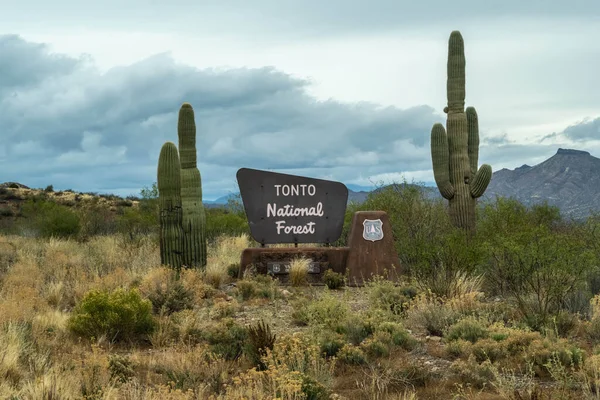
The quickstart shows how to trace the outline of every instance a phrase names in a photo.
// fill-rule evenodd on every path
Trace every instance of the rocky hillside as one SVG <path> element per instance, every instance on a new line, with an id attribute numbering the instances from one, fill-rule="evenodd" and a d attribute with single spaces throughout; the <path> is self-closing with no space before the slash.
<path id="1" fill-rule="evenodd" d="M 568 149 L 559 149 L 554 156 L 535 166 L 523 165 L 512 170 L 506 168 L 494 172 L 490 184 L 481 201 L 492 201 L 498 196 L 513 197 L 527 205 L 548 201 L 549 204 L 559 207 L 564 216 L 579 219 L 587 217 L 593 212 L 600 211 L 600 159 L 585 151 Z M 79 193 L 67 191 L 45 193 L 59 202 L 67 205 L 84 204 L 90 201 L 104 201 L 111 209 L 120 206 L 136 206 L 138 202 L 134 199 L 123 199 L 116 196 Z M 0 183 L 0 209 L 13 208 L 26 199 L 43 191 L 29 188 L 21 184 L 13 182 Z M 367 198 L 369 191 L 349 191 L 349 202 L 361 203 Z M 236 199 L 236 194 L 231 194 L 215 201 L 204 203 L 208 208 L 222 207 L 230 197 Z M 441 198 L 436 187 L 424 187 L 426 196 L 433 199 Z"/>
<path id="2" fill-rule="evenodd" d="M 497 196 L 513 197 L 527 205 L 543 202 L 547 200 L 549 204 L 559 207 L 564 216 L 579 219 L 589 216 L 591 212 L 600 211 L 600 159 L 595 157 L 584 151 L 568 149 L 558 149 L 556 154 L 543 162 L 535 166 L 523 165 L 513 170 L 503 169 L 494 173 L 490 184 L 483 197 L 484 200 L 492 200 Z"/>

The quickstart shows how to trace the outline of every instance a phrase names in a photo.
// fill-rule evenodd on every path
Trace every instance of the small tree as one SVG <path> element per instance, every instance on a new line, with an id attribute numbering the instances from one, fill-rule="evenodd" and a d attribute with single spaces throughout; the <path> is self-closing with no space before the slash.
<path id="1" fill-rule="evenodd" d="M 487 267 L 487 278 L 489 283 L 497 288 L 499 292 L 512 297 L 530 325 L 537 330 L 548 322 L 549 317 L 560 310 L 563 300 L 569 293 L 582 289 L 590 272 L 596 268 L 596 256 L 583 235 L 581 226 L 562 222 L 555 209 L 547 205 L 538 205 L 529 210 L 516 200 L 498 199 L 495 204 L 488 205 L 484 208 L 480 234 L 484 234 L 485 246 L 490 258 Z"/>

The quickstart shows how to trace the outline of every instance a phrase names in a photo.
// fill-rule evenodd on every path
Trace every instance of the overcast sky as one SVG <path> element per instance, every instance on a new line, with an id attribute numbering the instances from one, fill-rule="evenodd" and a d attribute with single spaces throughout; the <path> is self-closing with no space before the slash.
<path id="1" fill-rule="evenodd" d="M 181 103 L 190 102 L 196 111 L 198 157 L 205 200 L 211 200 L 236 190 L 235 173 L 241 166 L 342 181 L 346 184 L 366 186 L 403 179 L 432 183 L 429 135 L 433 123 L 445 122 L 447 42 L 451 30 L 460 29 L 465 40 L 467 67 L 466 104 L 477 107 L 481 137 L 480 163 L 490 163 L 494 171 L 526 164 L 534 165 L 553 155 L 559 147 L 581 149 L 600 156 L 600 1 L 505 0 L 467 1 L 246 0 L 212 1 L 104 0 L 100 2 L 30 0 L 18 3 L 0 0 L 0 182 L 16 181 L 35 188 L 53 184 L 55 188 L 133 195 L 156 180 L 157 157 L 165 140 L 177 143 L 176 118 Z"/>

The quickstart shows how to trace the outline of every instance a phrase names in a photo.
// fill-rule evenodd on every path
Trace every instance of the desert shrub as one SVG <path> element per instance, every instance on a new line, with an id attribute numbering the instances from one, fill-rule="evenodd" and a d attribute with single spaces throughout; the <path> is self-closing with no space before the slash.
<path id="1" fill-rule="evenodd" d="M 246 355 L 251 362 L 260 370 L 265 370 L 266 366 L 262 358 L 267 356 L 267 349 L 272 351 L 276 339 L 276 335 L 272 334 L 270 327 L 262 321 L 255 326 L 248 327 L 248 334 L 246 343 L 244 349 Z"/>
<path id="2" fill-rule="evenodd" d="M 461 339 L 469 341 L 473 343 L 488 336 L 488 331 L 482 322 L 472 317 L 468 317 L 460 320 L 451 326 L 450 326 L 446 335 L 444 336 L 449 340 L 456 340 Z"/>
<path id="3" fill-rule="evenodd" d="M 600 317 L 593 317 L 586 326 L 586 332 L 592 343 L 596 344 L 600 343 Z"/>
<path id="4" fill-rule="evenodd" d="M 96 203 L 92 203 L 77 210 L 81 226 L 78 237 L 83 239 L 99 235 L 108 235 L 118 233 L 118 223 L 115 216 L 106 205 Z"/>
<path id="5" fill-rule="evenodd" d="M 221 236 L 239 236 L 243 234 L 249 234 L 249 228 L 247 220 L 244 214 L 237 214 L 223 208 L 206 208 L 206 233 L 207 239 L 210 243 Z"/>
<path id="6" fill-rule="evenodd" d="M 225 318 L 234 317 L 236 313 L 240 310 L 240 306 L 238 302 L 233 298 L 229 301 L 221 298 L 216 298 L 209 312 L 209 317 L 212 319 L 221 319 Z"/>
<path id="7" fill-rule="evenodd" d="M 136 289 L 124 290 L 118 289 L 112 292 L 100 291 L 92 291 L 87 293 L 80 302 L 76 305 L 68 322 L 68 326 L 72 332 L 83 337 L 92 338 L 98 338 L 105 334 L 110 341 L 131 340 L 143 338 L 154 331 L 155 325 L 152 315 L 152 305 L 150 301 L 142 298 Z"/>
<path id="8" fill-rule="evenodd" d="M 461 314 L 445 304 L 441 299 L 435 297 L 430 297 L 423 295 L 419 295 L 411 303 L 407 312 L 408 322 L 418 327 L 425 329 L 428 334 L 438 336 L 443 336 L 446 329 L 460 319 Z"/>
<path id="9" fill-rule="evenodd" d="M 255 293 L 255 297 L 265 298 L 273 300 L 279 297 L 279 293 L 278 284 L 279 284 L 277 280 L 267 275 L 257 275 L 253 277 L 252 276 L 251 281 L 255 282 L 257 286 Z"/>
<path id="10" fill-rule="evenodd" d="M 345 344 L 339 351 L 337 356 L 339 360 L 345 363 L 353 365 L 359 365 L 366 364 L 367 360 L 366 356 L 363 350 L 359 347 L 355 346 L 351 344 Z"/>
<path id="11" fill-rule="evenodd" d="M 373 358 L 378 358 L 388 356 L 390 352 L 390 348 L 388 344 L 387 344 L 380 338 L 369 337 L 360 344 L 360 348 L 364 351 L 367 356 Z"/>
<path id="12" fill-rule="evenodd" d="M 305 395 L 307 400 L 325 400 L 330 398 L 329 395 L 330 395 L 329 391 L 325 385 L 310 376 L 302 375 L 302 385 L 301 392 Z"/>
<path id="13" fill-rule="evenodd" d="M 410 350 L 414 349 L 418 342 L 400 323 L 388 322 L 383 322 L 377 327 L 376 331 L 381 332 L 389 333 L 391 340 L 394 345 L 402 347 L 406 350 Z"/>
<path id="14" fill-rule="evenodd" d="M 60 237 L 65 238 L 77 236 L 81 228 L 79 217 L 74 211 L 67 207 L 48 200 L 38 199 L 30 199 L 23 205 L 22 209 L 24 217 L 27 218 L 27 225 L 36 231 L 39 236 L 46 237 Z"/>
<path id="15" fill-rule="evenodd" d="M 227 268 L 227 275 L 231 278 L 237 278 L 239 275 L 240 269 L 241 267 L 239 263 L 231 263 Z"/>
<path id="16" fill-rule="evenodd" d="M 49 193 L 54 192 L 53 185 L 48 185 L 44 190 L 44 192 L 48 192 Z"/>
<path id="17" fill-rule="evenodd" d="M 257 283 L 251 280 L 244 279 L 236 282 L 236 286 L 237 292 L 243 300 L 248 300 L 255 296 L 257 292 Z"/>
<path id="18" fill-rule="evenodd" d="M 398 286 L 393 282 L 380 276 L 377 276 L 366 283 L 366 286 L 370 304 L 374 307 L 391 312 L 396 315 L 400 314 L 406 310 L 410 301 L 417 295 L 417 290 L 410 286 Z"/>
<path id="19" fill-rule="evenodd" d="M 135 372 L 134 368 L 133 363 L 127 356 L 123 356 L 118 354 L 113 354 L 109 356 L 109 363 L 108 367 L 110 374 L 110 379 L 117 382 L 124 383 L 135 376 Z"/>
<path id="20" fill-rule="evenodd" d="M 349 306 L 343 301 L 325 292 L 321 297 L 316 300 L 306 303 L 300 303 L 300 307 L 305 307 L 305 312 L 304 314 L 308 321 L 308 325 L 318 326 L 322 326 L 328 329 L 334 329 L 344 322 L 350 313 Z M 296 314 L 297 317 L 302 314 Z"/>
<path id="21" fill-rule="evenodd" d="M 541 340 L 542 336 L 539 332 L 535 332 L 517 329 L 510 329 L 508 335 L 505 339 L 502 339 L 503 343 L 507 350 L 510 355 L 517 355 L 527 351 L 531 343 L 537 340 Z M 494 337 L 494 334 L 490 335 Z"/>
<path id="22" fill-rule="evenodd" d="M 531 342 L 524 357 L 528 360 L 530 360 L 539 372 L 549 373 L 548 367 L 558 363 L 564 367 L 580 367 L 583 363 L 585 359 L 585 352 L 577 346 L 562 339 L 557 341 L 545 338 L 535 340 Z"/>
<path id="23" fill-rule="evenodd" d="M 148 293 L 148 298 L 152 303 L 154 312 L 159 313 L 163 313 L 167 315 L 186 309 L 192 309 L 194 305 L 194 297 L 192 292 L 184 286 L 181 282 L 174 279 L 171 279 L 167 281 L 165 286 L 161 285 L 155 286 L 154 290 Z"/>
<path id="24" fill-rule="evenodd" d="M 18 253 L 17 252 L 17 248 L 14 244 L 10 242 L 0 241 L 0 277 L 10 269 L 10 268 L 17 260 Z"/>
<path id="25" fill-rule="evenodd" d="M 375 331 L 375 326 L 374 321 L 371 320 L 364 315 L 357 315 L 349 318 L 337 325 L 336 330 L 337 333 L 344 334 L 349 342 L 355 345 L 358 345 Z"/>
<path id="26" fill-rule="evenodd" d="M 588 398 L 592 398 L 600 392 L 600 355 L 592 355 L 585 360 L 583 367 L 579 372 L 577 376 L 582 383 L 583 388 Z"/>
<path id="27" fill-rule="evenodd" d="M 486 360 L 490 360 L 491 362 L 495 362 L 508 356 L 508 352 L 506 346 L 501 342 L 489 338 L 485 338 L 480 340 L 473 344 L 471 348 L 471 352 L 475 357 L 478 362 L 482 362 Z"/>
<path id="28" fill-rule="evenodd" d="M 556 333 L 562 337 L 566 337 L 578 327 L 579 323 L 579 319 L 577 315 L 567 311 L 561 310 L 552 318 L 552 324 Z"/>
<path id="29" fill-rule="evenodd" d="M 541 329 L 548 325 L 551 316 L 559 312 L 568 293 L 583 289 L 591 270 L 595 269 L 596 257 L 594 251 L 590 248 L 582 227 L 575 224 L 562 223 L 556 209 L 545 205 L 536 206 L 530 209 L 515 200 L 498 199 L 495 203 L 486 205 L 482 210 L 483 218 L 479 228 L 481 236 L 485 238 L 485 248 L 490 257 L 485 271 L 489 287 L 502 294 L 506 294 L 514 298 L 520 311 L 529 325 L 535 329 Z"/>
<path id="30" fill-rule="evenodd" d="M 321 336 L 320 341 L 320 350 L 322 354 L 326 357 L 333 357 L 337 355 L 340 350 L 346 343 L 346 341 L 343 335 L 329 331 L 324 331 Z"/>
<path id="31" fill-rule="evenodd" d="M 0 209 L 0 217 L 13 217 L 15 214 L 13 210 L 13 209 L 8 206 L 1 206 Z"/>
<path id="32" fill-rule="evenodd" d="M 173 326 L 169 326 L 165 336 L 170 339 L 172 337 L 177 337 L 181 342 L 192 345 L 197 344 L 204 340 L 203 336 L 204 332 L 202 323 L 203 323 L 202 317 L 196 312 L 192 310 L 187 309 L 172 314 L 172 315 L 166 318 L 168 323 Z"/>
<path id="33" fill-rule="evenodd" d="M 247 338 L 247 329 L 244 327 L 238 324 L 232 319 L 228 318 L 215 325 L 210 327 L 203 333 L 203 337 L 209 344 L 212 350 L 215 354 L 220 355 L 227 360 L 235 360 L 239 358 L 243 352 L 244 345 Z"/>
<path id="34" fill-rule="evenodd" d="M 292 302 L 292 311 L 291 315 L 293 323 L 298 326 L 307 326 L 309 323 L 311 318 L 310 314 L 309 305 L 309 301 L 306 299 L 300 299 Z"/>
<path id="35" fill-rule="evenodd" d="M 481 389 L 494 380 L 496 370 L 492 363 L 488 360 L 487 360 L 479 364 L 472 354 L 467 360 L 462 360 L 460 359 L 453 362 L 450 367 L 450 371 L 454 373 L 462 383 L 468 384 L 476 388 Z"/>
<path id="36" fill-rule="evenodd" d="M 123 209 L 116 219 L 116 222 L 118 231 L 127 235 L 132 239 L 141 235 L 145 235 L 157 232 L 160 226 L 154 213 L 154 210 L 146 208 L 140 203 L 139 207 L 134 207 Z"/>
<path id="37" fill-rule="evenodd" d="M 465 340 L 459 339 L 452 341 L 448 342 L 445 347 L 445 353 L 448 357 L 452 359 L 461 358 L 466 358 L 472 354 L 472 344 Z"/>
<path id="38" fill-rule="evenodd" d="M 334 363 L 324 359 L 319 352 L 319 347 L 309 338 L 304 335 L 295 334 L 286 336 L 276 342 L 272 351 L 268 351 L 268 356 L 263 359 L 267 366 L 267 370 L 263 371 L 252 370 L 242 373 L 233 379 L 233 384 L 228 386 L 224 398 L 238 399 L 247 398 L 275 398 L 324 400 L 329 398 L 331 387 L 333 383 L 333 371 Z"/>
<path id="39" fill-rule="evenodd" d="M 331 290 L 335 290 L 340 288 L 344 286 L 345 284 L 344 276 L 343 275 L 332 270 L 328 268 L 325 272 L 322 277 L 322 279 L 326 286 Z"/>
<path id="40" fill-rule="evenodd" d="M 186 270 L 183 275 L 178 278 L 177 272 L 167 267 L 154 268 L 146 274 L 139 284 L 139 288 L 142 294 L 150 300 L 152 304 L 154 312 L 164 315 L 168 315 L 183 310 L 193 308 L 196 296 L 201 298 L 207 295 L 209 290 L 207 286 L 197 282 L 199 277 L 194 275 L 194 271 Z"/>

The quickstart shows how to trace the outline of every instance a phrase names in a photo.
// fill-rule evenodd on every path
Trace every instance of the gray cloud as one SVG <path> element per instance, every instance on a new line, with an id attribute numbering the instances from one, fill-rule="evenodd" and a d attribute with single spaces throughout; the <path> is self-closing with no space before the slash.
<path id="1" fill-rule="evenodd" d="M 484 136 L 484 137 L 480 139 L 481 143 L 492 146 L 506 145 L 512 142 L 508 137 L 507 133 L 506 132 L 502 134 L 495 136 Z"/>
<path id="2" fill-rule="evenodd" d="M 156 165 L 161 146 L 166 140 L 177 143 L 176 122 L 178 109 L 182 102 L 190 102 L 195 108 L 198 133 L 197 146 L 205 198 L 213 198 L 235 186 L 235 172 L 239 167 L 285 170 L 310 176 L 329 176 L 333 179 L 348 181 L 357 177 L 430 168 L 428 142 L 431 125 L 444 119 L 429 106 L 419 106 L 404 110 L 370 104 L 345 104 L 334 101 L 318 102 L 307 94 L 308 81 L 295 78 L 272 68 L 216 70 L 202 70 L 176 63 L 166 54 L 159 54 L 129 66 L 115 68 L 104 74 L 99 73 L 89 59 L 78 59 L 50 53 L 44 45 L 29 43 L 16 36 L 1 36 L 0 41 L 0 76 L 14 76 L 12 80 L 0 80 L 0 117 L 3 142 L 0 148 L 0 181 L 14 180 L 38 188 L 52 183 L 56 188 L 70 188 L 83 191 L 110 191 L 122 194 L 138 193 L 140 188 L 155 181 Z"/>
<path id="3" fill-rule="evenodd" d="M 164 2 L 155 2 L 149 7 L 147 1 L 131 0 L 125 2 L 114 0 L 93 3 L 70 0 L 57 0 L 52 2 L 32 0 L 28 2 L 4 6 L 0 21 L 4 25 L 17 21 L 25 27 L 34 27 L 42 21 L 52 20 L 59 24 L 64 24 L 113 29 L 142 30 L 149 24 L 160 31 L 214 32 L 234 34 L 243 30 L 256 35 L 270 35 L 275 32 L 288 38 L 294 37 L 299 39 L 354 32 L 363 33 L 386 30 L 411 29 L 421 29 L 425 26 L 442 26 L 445 31 L 450 23 L 459 26 L 471 21 L 525 18 L 531 17 L 538 18 L 581 18 L 592 19 L 600 14 L 600 4 L 595 0 L 579 0 L 568 2 L 533 0 L 528 1 L 510 0 L 499 2 L 487 2 L 468 0 L 450 2 L 440 0 L 412 2 L 402 2 L 391 0 L 368 2 L 361 0 L 305 0 L 301 2 L 289 0 L 233 0 L 226 3 L 183 0 Z"/>
<path id="4" fill-rule="evenodd" d="M 574 141 L 599 140 L 600 140 L 600 117 L 592 120 L 588 119 L 568 127 L 562 132 L 563 135 L 570 139 Z"/>

